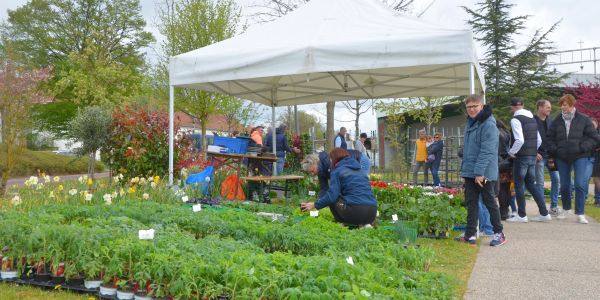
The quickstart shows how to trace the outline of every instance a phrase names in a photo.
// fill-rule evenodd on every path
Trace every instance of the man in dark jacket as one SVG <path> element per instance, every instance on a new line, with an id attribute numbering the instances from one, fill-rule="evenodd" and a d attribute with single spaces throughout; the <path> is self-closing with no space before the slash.
<path id="1" fill-rule="evenodd" d="M 430 167 L 433 179 L 433 186 L 440 186 L 440 179 L 438 173 L 442 158 L 444 144 L 442 138 L 442 134 L 438 132 L 433 135 L 434 142 L 427 147 L 428 161 L 428 166 Z M 431 157 L 434 160 L 430 160 Z"/>
<path id="2" fill-rule="evenodd" d="M 276 152 L 277 160 L 276 171 L 277 171 L 275 175 L 282 175 L 283 169 L 285 162 L 285 158 L 286 152 L 294 152 L 299 154 L 300 150 L 296 148 L 290 148 L 288 144 L 288 140 L 285 131 L 288 127 L 282 123 L 276 130 L 276 151 L 273 150 L 273 146 L 272 133 L 269 133 L 266 138 L 265 146 L 271 151 Z"/>
<path id="3" fill-rule="evenodd" d="M 506 220 L 509 222 L 516 222 L 527 223 L 528 219 L 526 214 L 525 188 L 531 193 L 538 207 L 540 215 L 531 219 L 540 222 L 551 220 L 551 217 L 547 210 L 543 195 L 540 190 L 535 184 L 535 170 L 538 149 L 543 142 L 537 128 L 537 123 L 530 111 L 523 108 L 523 102 L 521 98 L 515 97 L 511 101 L 511 109 L 514 114 L 511 124 L 514 141 L 508 155 L 514 159 L 513 170 L 513 174 L 518 211 L 518 215 Z"/>
<path id="4" fill-rule="evenodd" d="M 320 187 L 319 196 L 320 197 L 324 196 L 327 192 L 329 188 L 329 183 L 331 172 L 331 161 L 327 152 L 324 151 L 317 154 L 312 154 L 308 155 L 302 160 L 301 165 L 303 170 L 314 176 L 318 176 L 319 183 Z M 362 156 L 360 151 L 354 150 L 347 150 L 350 157 L 352 157 L 361 164 L 361 169 L 367 176 L 368 171 L 362 163 Z"/>
<path id="5" fill-rule="evenodd" d="M 542 143 L 538 150 L 536 167 L 535 172 L 536 184 L 544 196 L 544 172 L 549 156 L 547 148 L 548 141 L 547 133 L 552 123 L 550 116 L 552 109 L 551 102 L 545 99 L 541 99 L 536 102 L 537 112 L 534 118 L 536 119 L 538 127 L 538 131 L 542 139 Z M 551 216 L 555 217 L 559 215 L 558 200 L 558 196 L 560 187 L 559 178 L 559 173 L 556 169 L 555 171 L 550 171 L 551 184 L 550 201 L 551 199 L 550 208 L 550 212 Z"/>
<path id="6" fill-rule="evenodd" d="M 464 180 L 465 186 L 465 200 L 467 208 L 467 225 L 464 235 L 456 240 L 476 244 L 476 237 L 479 208 L 478 204 L 480 196 L 489 212 L 494 234 L 489 246 L 499 246 L 505 244 L 506 240 L 500 218 L 500 213 L 495 198 L 494 188 L 495 182 L 498 178 L 498 131 L 491 107 L 483 105 L 482 97 L 478 95 L 471 95 L 464 100 L 468 116 L 465 128 L 464 139 L 463 158 L 461 166 L 461 176 Z"/>
<path id="7" fill-rule="evenodd" d="M 347 144 L 345 139 L 346 133 L 347 131 L 345 127 L 341 127 L 338 134 L 336 136 L 334 140 L 334 148 L 342 148 L 347 150 Z"/>

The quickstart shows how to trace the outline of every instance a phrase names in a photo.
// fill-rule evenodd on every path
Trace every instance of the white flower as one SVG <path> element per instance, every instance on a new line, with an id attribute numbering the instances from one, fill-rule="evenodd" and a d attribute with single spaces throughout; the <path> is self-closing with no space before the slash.
<path id="1" fill-rule="evenodd" d="M 47 183 L 51 182 L 51 179 L 49 175 L 45 175 L 44 178 L 44 182 Z"/>
<path id="2" fill-rule="evenodd" d="M 79 184 L 80 183 L 83 183 L 84 181 L 83 175 L 82 177 L 81 175 L 78 179 Z"/>
<path id="3" fill-rule="evenodd" d="M 123 188 L 122 187 L 119 191 L 119 195 L 122 196 L 126 195 L 125 194 L 125 192 Z"/>
<path id="4" fill-rule="evenodd" d="M 44 186 L 44 184 L 42 183 L 38 183 L 36 187 L 37 190 L 39 190 L 43 188 Z"/>
<path id="5" fill-rule="evenodd" d="M 49 196 L 49 198 L 54 198 L 55 196 L 53 191 L 50 191 Z"/>
<path id="6" fill-rule="evenodd" d="M 149 194 L 148 193 L 144 193 L 142 197 L 144 197 L 142 198 L 146 200 L 149 199 Z"/>
<path id="7" fill-rule="evenodd" d="M 93 194 L 89 193 L 86 192 L 85 195 L 85 200 L 87 201 L 91 201 L 93 197 Z"/>
<path id="8" fill-rule="evenodd" d="M 455 197 L 451 194 L 447 196 L 451 199 L 452 199 Z"/>
<path id="9" fill-rule="evenodd" d="M 114 176 L 113 179 L 114 182 L 117 183 L 118 183 L 120 179 L 119 176 Z"/>
<path id="10" fill-rule="evenodd" d="M 138 183 L 140 181 L 139 177 L 135 176 L 137 177 L 132 178 L 130 181 L 132 184 Z"/>
<path id="11" fill-rule="evenodd" d="M 105 202 L 111 202 L 112 198 L 111 194 L 104 194 L 103 198 Z"/>
<path id="12" fill-rule="evenodd" d="M 424 189 L 427 190 L 432 190 L 435 189 L 431 186 L 425 186 Z"/>
<path id="13" fill-rule="evenodd" d="M 59 176 L 55 176 L 53 179 L 54 182 L 57 183 L 60 181 L 60 177 Z"/>
<path id="14" fill-rule="evenodd" d="M 123 179 L 124 177 L 125 176 L 121 173 L 118 175 L 120 179 Z"/>
<path id="15" fill-rule="evenodd" d="M 76 195 L 78 191 L 76 190 L 78 189 L 70 189 L 68 192 L 69 194 L 73 196 Z"/>
<path id="16" fill-rule="evenodd" d="M 189 200 L 188 196 L 184 196 L 180 199 L 182 199 L 182 202 L 187 202 Z"/>
<path id="17" fill-rule="evenodd" d="M 26 180 L 24 184 L 29 187 L 29 186 L 33 185 L 37 185 L 38 183 L 38 177 L 34 176 L 32 176 L 27 180 Z"/>
<path id="18" fill-rule="evenodd" d="M 15 195 L 11 200 L 11 204 L 15 205 L 16 206 L 21 204 L 22 202 L 21 197 L 20 199 L 19 195 Z"/>
<path id="19" fill-rule="evenodd" d="M 155 189 L 157 186 L 158 185 L 154 182 L 151 182 L 150 186 L 151 184 L 151 188 Z"/>
<path id="20" fill-rule="evenodd" d="M 111 195 L 112 198 L 116 198 L 118 195 L 118 194 L 115 190 Z"/>
<path id="21" fill-rule="evenodd" d="M 146 178 L 143 177 L 139 179 L 139 184 L 142 185 L 146 185 L 147 181 Z"/>
<path id="22" fill-rule="evenodd" d="M 212 179 L 208 176 L 206 177 L 205 178 L 205 182 L 210 182 L 211 180 Z"/>

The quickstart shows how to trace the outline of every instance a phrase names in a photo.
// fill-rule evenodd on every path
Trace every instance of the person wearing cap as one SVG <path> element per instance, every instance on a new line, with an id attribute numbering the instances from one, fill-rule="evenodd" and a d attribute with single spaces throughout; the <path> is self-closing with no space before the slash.
<path id="1" fill-rule="evenodd" d="M 365 133 L 361 133 L 359 137 L 360 138 L 356 140 L 354 144 L 354 149 L 360 152 L 361 157 L 360 160 L 361 165 L 361 169 L 366 169 L 366 171 L 367 175 L 370 171 L 370 159 L 368 155 L 367 150 L 364 144 L 367 138 L 367 134 Z"/>
<path id="2" fill-rule="evenodd" d="M 537 160 L 538 149 L 542 143 L 542 139 L 538 131 L 537 121 L 534 118 L 532 112 L 523 108 L 523 102 L 521 98 L 514 96 L 511 100 L 511 109 L 514 114 L 511 120 L 511 125 L 513 137 L 513 145 L 509 150 L 508 155 L 514 160 L 513 165 L 513 176 L 515 184 L 515 191 L 517 203 L 518 214 L 511 218 L 507 219 L 508 222 L 513 222 L 528 223 L 528 218 L 526 214 L 525 187 L 531 193 L 538 207 L 540 215 L 532 218 L 532 221 L 544 222 L 552 219 L 547 209 L 543 194 L 535 183 L 535 171 Z"/>
<path id="3" fill-rule="evenodd" d="M 589 181 L 593 169 L 589 167 L 593 159 L 592 157 L 594 150 L 600 146 L 600 136 L 594 127 L 590 118 L 580 112 L 575 108 L 576 100 L 574 96 L 568 94 L 561 97 L 559 103 L 561 110 L 561 114 L 559 114 L 551 125 L 548 131 L 548 151 L 550 154 L 550 158 L 554 159 L 560 175 L 560 190 L 563 209 L 559 214 L 557 219 L 565 219 L 572 211 L 572 192 L 571 173 L 574 172 L 575 195 L 575 213 L 577 216 L 577 222 L 583 224 L 589 224 L 584 214 L 585 205 Z"/>
<path id="4" fill-rule="evenodd" d="M 541 99 L 536 102 L 537 111 L 534 117 L 537 120 L 538 130 L 542 139 L 542 144 L 538 149 L 536 169 L 536 183 L 543 196 L 544 192 L 544 187 L 545 177 L 544 175 L 549 156 L 547 148 L 548 141 L 547 134 L 548 130 L 552 123 L 552 119 L 550 116 L 552 110 L 552 106 L 549 100 Z M 561 211 L 558 207 L 558 196 L 560 187 L 559 178 L 559 172 L 555 170 L 553 171 L 548 171 L 551 179 L 550 202 L 550 216 L 557 217 Z"/>

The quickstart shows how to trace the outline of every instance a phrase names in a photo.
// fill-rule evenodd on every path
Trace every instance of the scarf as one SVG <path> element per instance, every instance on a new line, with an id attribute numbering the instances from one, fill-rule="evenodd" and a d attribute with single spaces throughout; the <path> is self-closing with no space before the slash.
<path id="1" fill-rule="evenodd" d="M 575 113 L 575 109 L 574 107 L 572 111 L 567 113 L 563 112 L 562 113 L 562 117 L 565 122 L 566 131 L 566 135 L 568 139 L 570 128 L 571 122 L 574 117 Z"/>

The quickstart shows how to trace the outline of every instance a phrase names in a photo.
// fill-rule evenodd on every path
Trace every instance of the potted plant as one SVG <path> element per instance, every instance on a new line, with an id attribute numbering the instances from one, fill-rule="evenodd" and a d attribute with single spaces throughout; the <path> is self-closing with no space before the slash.
<path id="1" fill-rule="evenodd" d="M 117 299 L 122 300 L 130 300 L 134 299 L 134 290 L 130 280 L 121 279 L 117 281 L 117 291 L 116 296 L 117 294 Z"/>
<path id="2" fill-rule="evenodd" d="M 17 271 L 13 268 L 14 264 L 13 260 L 8 257 L 4 256 L 3 256 L 1 260 L 1 264 L 2 264 L 0 275 L 3 280 L 17 278 Z"/>

